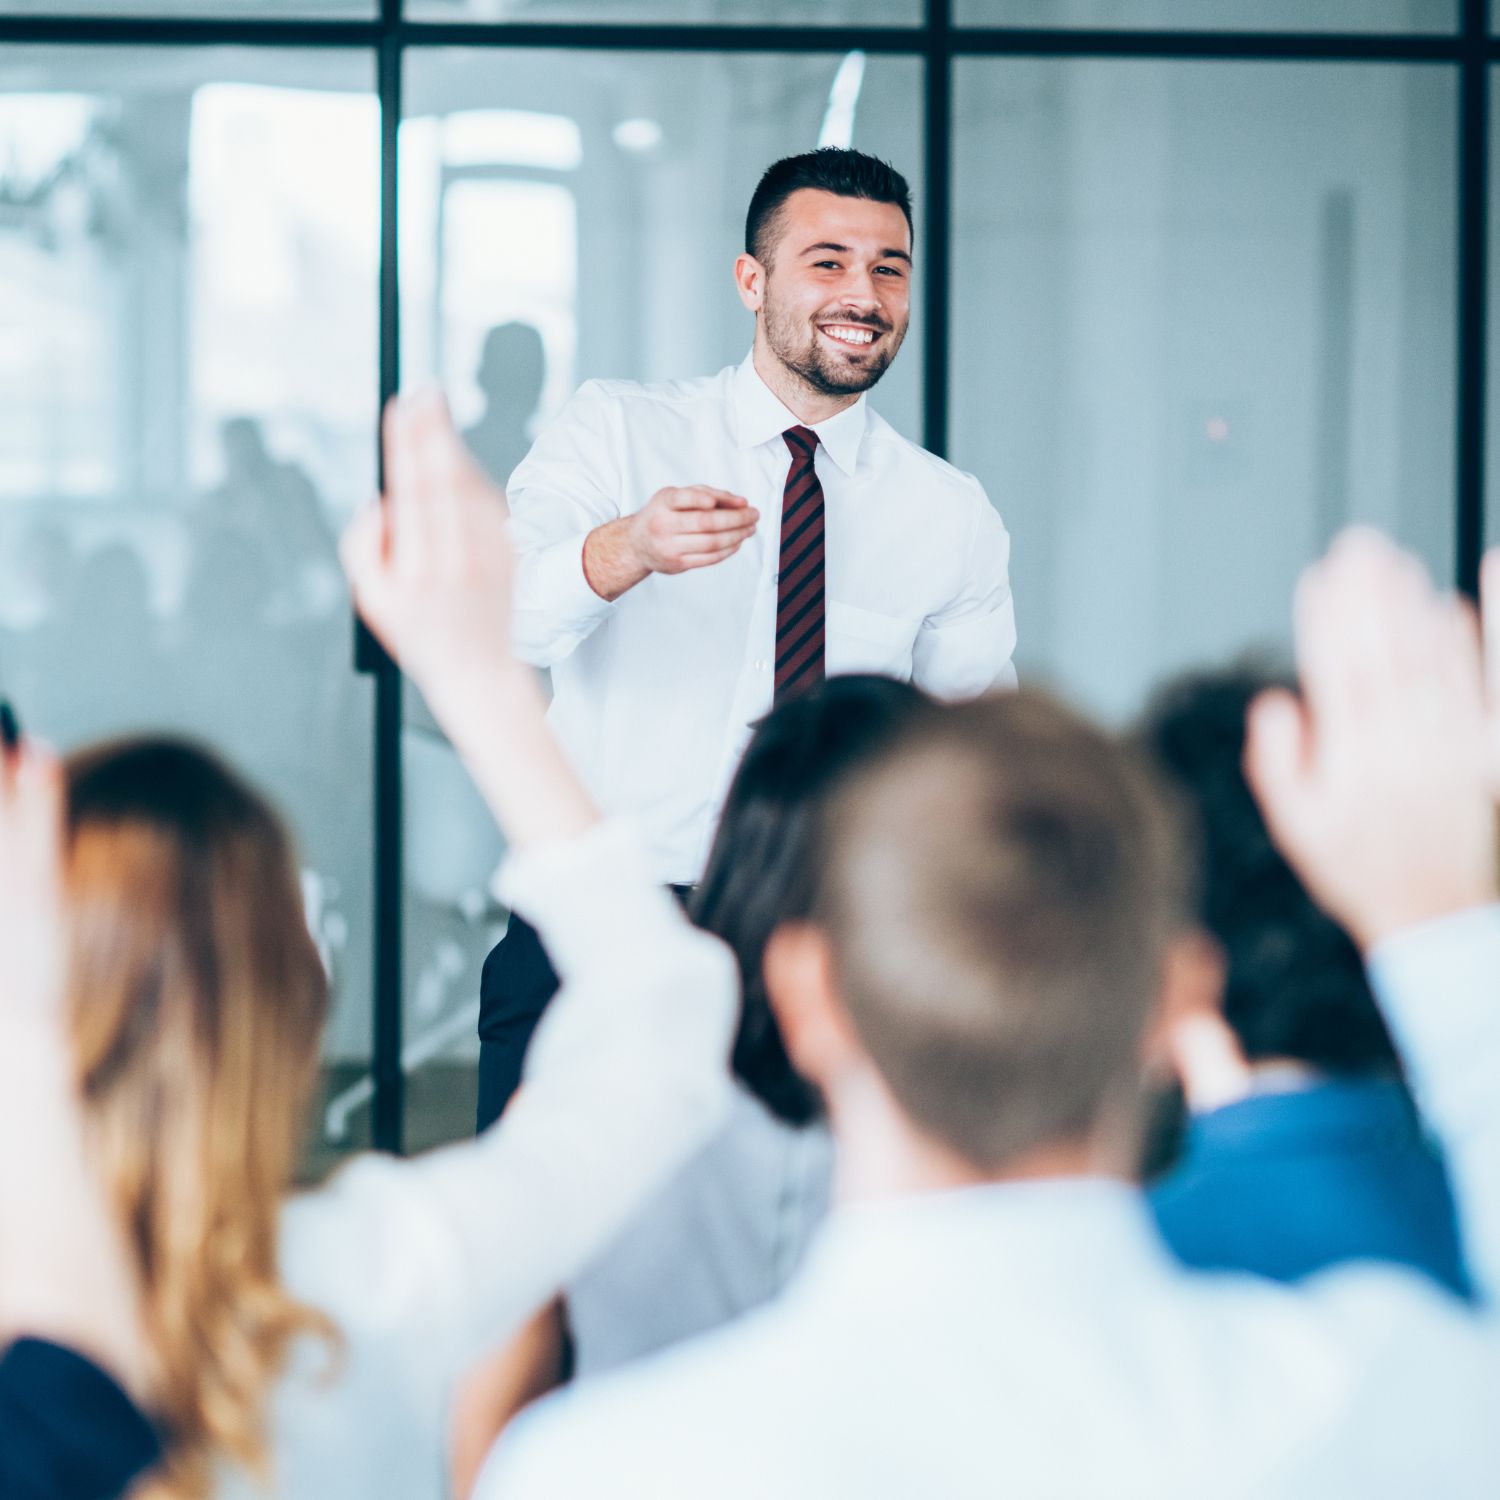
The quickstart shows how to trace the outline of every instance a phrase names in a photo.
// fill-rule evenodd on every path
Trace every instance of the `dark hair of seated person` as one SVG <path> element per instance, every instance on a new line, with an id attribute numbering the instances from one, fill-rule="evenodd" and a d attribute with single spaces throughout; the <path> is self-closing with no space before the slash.
<path id="1" fill-rule="evenodd" d="M 1247 710 L 1262 689 L 1289 683 L 1264 669 L 1243 665 L 1221 672 L 1185 677 L 1165 687 L 1151 703 L 1139 731 L 1142 747 L 1183 801 L 1201 853 L 1200 922 L 1221 946 L 1227 963 L 1223 1011 L 1248 1060 L 1292 1059 L 1332 1076 L 1347 1078 L 1400 1073 L 1396 1053 L 1373 997 L 1359 952 L 1344 930 L 1316 905 L 1273 843 L 1245 777 L 1243 767 Z"/>
<path id="2" fill-rule="evenodd" d="M 728 943 L 737 958 L 743 994 L 742 1016 L 732 1055 L 733 1072 L 780 1120 L 800 1127 L 823 1117 L 819 1093 L 796 1072 L 788 1058 L 765 992 L 761 960 L 772 931 L 783 922 L 808 918 L 812 909 L 823 834 L 823 811 L 831 792 L 905 728 L 932 701 L 908 683 L 873 675 L 836 676 L 779 704 L 758 724 L 729 789 L 705 871 L 688 909 L 695 923 Z"/>

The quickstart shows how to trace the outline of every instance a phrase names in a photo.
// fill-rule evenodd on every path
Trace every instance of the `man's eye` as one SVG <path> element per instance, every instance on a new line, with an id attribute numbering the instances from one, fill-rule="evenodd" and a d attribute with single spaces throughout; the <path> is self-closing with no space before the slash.
<path id="1" fill-rule="evenodd" d="M 839 269 L 839 266 L 837 262 L 825 260 L 815 263 L 815 268 Z"/>
<path id="2" fill-rule="evenodd" d="M 898 267 L 877 267 L 877 272 L 889 276 L 900 279 L 904 274 Z"/>

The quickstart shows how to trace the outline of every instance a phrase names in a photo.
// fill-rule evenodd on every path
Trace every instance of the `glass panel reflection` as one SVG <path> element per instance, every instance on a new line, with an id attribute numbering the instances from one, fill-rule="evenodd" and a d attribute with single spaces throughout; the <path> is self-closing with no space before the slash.
<path id="1" fill-rule="evenodd" d="M 369 20 L 378 16 L 379 0 L 0 0 L 0 16 L 63 16 L 226 19 L 235 18 L 279 19 L 340 19 Z"/>
<path id="2" fill-rule="evenodd" d="M 954 0 L 954 19 L 959 25 L 1199 30 L 1452 34 L 1459 26 L 1459 0 Z"/>
<path id="3" fill-rule="evenodd" d="M 406 0 L 406 13 L 415 20 L 492 23 L 586 21 L 605 23 L 790 24 L 815 25 L 914 26 L 922 22 L 924 0 Z"/>
<path id="4" fill-rule="evenodd" d="M 1441 579 L 1453 578 L 1455 76 L 1444 69 L 1362 65 L 972 61 L 958 68 L 952 386 L 955 461 L 979 474 L 1011 529 L 1022 676 L 1048 675 L 1108 715 L 1129 713 L 1161 675 L 1286 636 L 1293 577 L 1339 527 L 1357 518 L 1381 525 L 1423 552 Z"/>
<path id="5" fill-rule="evenodd" d="M 299 838 L 308 915 L 334 978 L 336 1005 L 327 1043 L 331 1078 L 363 1071 L 370 1047 L 370 688 L 351 673 L 351 627 L 333 539 L 353 506 L 372 492 L 377 369 L 378 121 L 369 57 L 350 54 L 10 47 L 0 58 L 0 679 L 31 727 L 65 747 L 132 729 L 170 730 L 214 744 L 272 795 Z M 358 1119 L 328 1149 L 362 1143 Z"/>
<path id="6" fill-rule="evenodd" d="M 915 59 L 834 55 L 704 55 L 444 49 L 407 55 L 401 157 L 402 380 L 441 379 L 470 444 L 496 479 L 508 478 L 537 429 L 589 377 L 659 380 L 711 373 L 744 357 L 753 331 L 731 282 L 750 192 L 771 161 L 819 144 L 852 144 L 890 159 L 910 178 L 920 203 L 920 65 Z M 472 1130 L 480 967 L 504 929 L 505 915 L 488 894 L 488 879 L 502 850 L 460 765 L 413 694 L 407 714 L 407 1061 L 412 1067 L 407 1138 L 414 1145 Z M 871 400 L 901 430 L 919 439 L 921 333 L 915 326 L 900 357 Z"/>

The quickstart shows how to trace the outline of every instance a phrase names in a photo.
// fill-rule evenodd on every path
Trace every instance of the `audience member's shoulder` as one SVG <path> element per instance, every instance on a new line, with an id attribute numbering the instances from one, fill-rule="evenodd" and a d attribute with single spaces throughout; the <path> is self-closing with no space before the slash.
<path id="1" fill-rule="evenodd" d="M 789 1412 L 799 1403 L 789 1390 L 792 1362 L 780 1333 L 782 1318 L 775 1308 L 749 1315 L 734 1326 L 569 1388 L 535 1405 L 512 1425 L 486 1466 L 475 1500 L 573 1500 L 579 1496 L 609 1493 L 616 1500 L 657 1500 L 664 1495 L 713 1494 L 721 1500 L 762 1493 L 743 1460 L 743 1433 L 774 1430 L 779 1418 L 764 1409 L 770 1400 Z"/>
<path id="2" fill-rule="evenodd" d="M 867 441 L 882 468 L 908 472 L 923 488 L 924 495 L 950 495 L 956 504 L 967 506 L 977 503 L 988 506 L 989 502 L 982 485 L 976 476 L 959 468 L 902 435 L 874 409 L 867 407 Z"/>

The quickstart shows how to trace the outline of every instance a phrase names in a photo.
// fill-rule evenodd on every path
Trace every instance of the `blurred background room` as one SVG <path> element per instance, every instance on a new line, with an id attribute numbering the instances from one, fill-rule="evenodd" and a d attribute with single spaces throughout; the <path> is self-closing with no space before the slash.
<path id="1" fill-rule="evenodd" d="M 902 432 L 979 476 L 1011 532 L 1021 677 L 1048 680 L 1116 722 L 1165 674 L 1283 645 L 1293 578 L 1349 520 L 1375 521 L 1424 555 L 1439 577 L 1470 588 L 1500 485 L 1487 463 L 1496 141 L 1491 89 L 1500 49 L 1485 0 L 0 0 L 0 684 L 30 727 L 61 745 L 162 725 L 227 748 L 295 823 L 309 919 L 336 985 L 310 1174 L 360 1146 L 412 1149 L 472 1131 L 479 968 L 507 919 L 488 889 L 502 847 L 471 785 L 423 705 L 355 634 L 334 549 L 342 524 L 376 488 L 378 411 L 396 386 L 440 380 L 478 459 L 503 482 L 537 429 L 586 378 L 704 375 L 743 358 L 752 330 L 730 280 L 750 190 L 771 160 L 822 144 L 851 144 L 888 159 L 911 179 L 917 206 L 915 312 L 906 351 L 871 401 Z"/>

